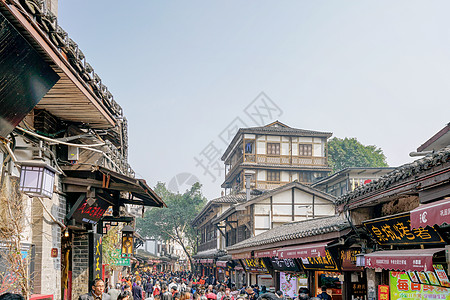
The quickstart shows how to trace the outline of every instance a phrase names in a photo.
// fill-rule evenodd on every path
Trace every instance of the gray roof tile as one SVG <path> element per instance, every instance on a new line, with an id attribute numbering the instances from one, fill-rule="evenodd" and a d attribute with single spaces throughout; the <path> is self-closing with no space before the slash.
<path id="1" fill-rule="evenodd" d="M 330 217 L 325 217 L 302 221 L 287 223 L 245 240 L 227 248 L 227 250 L 235 250 L 252 247 L 260 246 L 283 241 L 296 239 L 323 234 L 331 232 L 341 231 L 342 230 L 350 227 L 350 225 L 344 217 L 340 216 L 334 216 Z"/>

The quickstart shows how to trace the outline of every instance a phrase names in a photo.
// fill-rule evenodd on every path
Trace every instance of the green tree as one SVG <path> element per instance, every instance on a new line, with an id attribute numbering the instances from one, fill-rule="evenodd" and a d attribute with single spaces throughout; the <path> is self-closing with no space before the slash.
<path id="1" fill-rule="evenodd" d="M 142 235 L 148 237 L 160 238 L 163 240 L 173 240 L 181 246 L 189 259 L 191 265 L 193 268 L 192 256 L 196 249 L 197 235 L 195 229 L 192 227 L 191 222 L 204 206 L 206 203 L 206 199 L 201 192 L 201 185 L 197 182 L 188 190 L 184 194 L 170 192 L 166 187 L 164 183 L 158 183 L 154 190 L 163 200 L 167 206 L 166 208 L 153 208 L 145 213 L 144 219 L 137 219 L 136 229 Z"/>
<path id="2" fill-rule="evenodd" d="M 346 138 L 342 139 L 338 138 L 333 138 L 328 141 L 328 159 L 329 165 L 333 168 L 333 172 L 336 172 L 342 169 L 350 167 L 389 167 L 386 161 L 386 157 L 381 149 L 373 145 L 366 146 L 362 144 L 355 138 Z"/>

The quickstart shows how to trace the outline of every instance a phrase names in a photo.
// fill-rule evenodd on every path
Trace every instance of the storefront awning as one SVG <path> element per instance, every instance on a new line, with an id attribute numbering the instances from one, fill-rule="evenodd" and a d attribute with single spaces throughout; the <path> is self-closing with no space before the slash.
<path id="1" fill-rule="evenodd" d="M 222 267 L 226 268 L 227 266 L 227 261 L 217 261 L 216 264 L 217 265 L 215 266 Z"/>
<path id="2" fill-rule="evenodd" d="M 267 258 L 276 257 L 277 255 L 277 250 L 275 249 L 273 250 L 269 250 L 255 251 L 254 256 L 257 258 Z"/>
<path id="3" fill-rule="evenodd" d="M 317 243 L 313 244 L 309 244 L 294 246 L 293 247 L 281 248 L 277 250 L 277 257 L 285 259 L 286 258 L 300 258 L 315 257 L 326 256 L 326 247 L 329 241 L 325 242 Z"/>
<path id="4" fill-rule="evenodd" d="M 425 228 L 427 226 L 441 225 L 445 223 L 450 224 L 450 198 L 446 198 L 446 199 L 439 201 L 420 206 L 410 212 L 411 225 L 411 229 L 413 229 L 421 227 Z"/>
<path id="5" fill-rule="evenodd" d="M 390 270 L 411 271 L 433 271 L 433 257 L 435 253 L 445 250 L 442 248 L 433 248 L 431 249 L 419 249 L 401 250 L 379 251 L 364 255 L 365 259 L 365 267 L 374 269 L 378 268 Z"/>

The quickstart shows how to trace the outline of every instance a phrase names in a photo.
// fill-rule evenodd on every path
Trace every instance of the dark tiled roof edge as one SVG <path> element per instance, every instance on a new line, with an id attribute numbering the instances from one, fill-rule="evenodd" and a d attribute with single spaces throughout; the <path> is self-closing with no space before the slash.
<path id="1" fill-rule="evenodd" d="M 398 182 L 403 180 L 407 180 L 424 172 L 432 168 L 446 163 L 450 161 L 450 146 L 447 147 L 435 152 L 415 161 L 401 166 L 395 169 L 389 173 L 369 183 L 358 188 L 353 191 L 339 197 L 336 203 L 338 205 L 346 203 L 353 199 L 361 197 L 371 192 L 380 190 L 384 190 Z"/>
<path id="2" fill-rule="evenodd" d="M 245 248 L 255 247 L 290 240 L 319 235 L 327 233 L 340 231 L 345 229 L 350 228 L 350 224 L 342 216 L 334 216 L 330 217 L 325 217 L 302 221 L 287 223 L 265 232 L 261 234 L 243 241 L 227 248 L 227 250 L 237 250 Z"/>

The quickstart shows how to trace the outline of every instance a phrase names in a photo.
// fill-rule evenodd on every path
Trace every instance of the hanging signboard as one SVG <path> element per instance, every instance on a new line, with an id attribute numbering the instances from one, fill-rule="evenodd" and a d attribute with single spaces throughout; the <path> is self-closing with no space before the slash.
<path id="1" fill-rule="evenodd" d="M 301 261 L 303 265 L 303 268 L 307 270 L 314 270 L 321 271 L 319 270 L 328 271 L 338 271 L 338 269 L 337 265 L 335 261 L 330 254 L 328 250 L 325 251 L 326 256 L 310 257 L 305 258 L 301 258 Z"/>
<path id="2" fill-rule="evenodd" d="M 361 249 L 359 248 L 352 248 L 348 249 L 342 249 L 340 252 L 341 265 L 342 271 L 362 271 L 364 267 L 357 267 L 356 264 L 356 259 L 357 255 L 361 253 Z"/>
<path id="3" fill-rule="evenodd" d="M 390 300 L 403 299 L 424 299 L 445 299 L 450 300 L 450 289 L 448 288 L 415 283 L 412 282 L 406 272 L 390 272 Z"/>
<path id="4" fill-rule="evenodd" d="M 441 236 L 431 227 L 411 229 L 409 213 L 404 214 L 362 222 L 365 227 L 375 240 L 381 245 L 394 245 L 417 244 L 443 244 L 445 243 Z"/>
<path id="5" fill-rule="evenodd" d="M 439 280 L 441 285 L 444 287 L 450 287 L 450 282 L 448 278 L 447 274 L 442 265 L 438 264 L 434 265 L 433 266 L 433 267 Z"/>
<path id="6" fill-rule="evenodd" d="M 262 259 L 256 258 L 248 258 L 242 260 L 244 264 L 245 268 L 248 272 L 253 272 L 268 273 L 267 267 L 265 265 Z"/>
<path id="7" fill-rule="evenodd" d="M 69 213 L 67 217 L 68 219 L 72 218 L 78 222 L 82 223 L 95 224 L 102 218 L 104 214 L 107 210 L 110 204 L 100 198 L 96 198 L 94 203 L 91 205 L 87 202 L 87 198 L 80 198 L 75 204 Z"/>
<path id="8" fill-rule="evenodd" d="M 270 261 L 273 269 L 283 271 L 289 271 L 296 272 L 300 271 L 300 270 L 294 260 L 294 259 L 291 258 L 283 259 L 275 257 L 271 257 L 273 258 L 270 258 Z"/>

